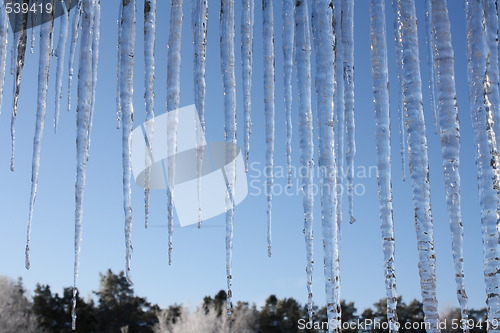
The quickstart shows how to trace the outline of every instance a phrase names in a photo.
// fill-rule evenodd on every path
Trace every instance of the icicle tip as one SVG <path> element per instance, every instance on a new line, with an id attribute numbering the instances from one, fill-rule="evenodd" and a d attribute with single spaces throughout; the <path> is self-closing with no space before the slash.
<path id="1" fill-rule="evenodd" d="M 29 245 L 26 245 L 25 254 L 25 268 L 28 270 L 30 270 L 30 249 Z"/>

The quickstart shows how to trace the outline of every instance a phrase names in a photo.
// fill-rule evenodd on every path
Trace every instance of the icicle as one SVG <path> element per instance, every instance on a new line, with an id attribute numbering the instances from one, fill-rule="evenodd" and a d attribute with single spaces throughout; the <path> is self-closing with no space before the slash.
<path id="1" fill-rule="evenodd" d="M 274 48 L 274 17 L 272 0 L 262 0 L 263 20 L 263 45 L 264 67 L 264 107 L 265 111 L 266 161 L 267 176 L 266 183 L 267 209 L 267 230 L 268 256 L 272 256 L 272 240 L 271 236 L 272 214 L 272 188 L 274 180 L 274 142 L 275 136 L 274 132 L 275 122 L 275 107 L 274 103 L 275 99 Z"/>
<path id="2" fill-rule="evenodd" d="M 397 297 L 395 267 L 395 249 L 392 188 L 391 165 L 391 134 L 388 66 L 387 53 L 387 37 L 385 23 L 385 0 L 370 0 L 370 7 L 371 67 L 372 71 L 374 103 L 376 119 L 376 144 L 378 172 L 377 176 L 381 229 L 385 268 L 385 281 L 387 301 L 387 317 L 390 333 L 398 332 L 398 320 L 396 311 L 397 303 Z"/>
<path id="3" fill-rule="evenodd" d="M 32 173 L 31 182 L 31 191 L 29 207 L 29 215 L 27 229 L 27 238 L 25 254 L 25 265 L 26 269 L 30 269 L 30 240 L 33 212 L 37 191 L 40 163 L 41 148 L 46 112 L 47 93 L 48 87 L 49 74 L 52 51 L 53 17 L 52 13 L 43 13 L 46 23 L 42 24 L 40 30 L 40 51 L 38 75 L 37 109 L 36 116 L 36 124 L 33 145 Z"/>
<path id="4" fill-rule="evenodd" d="M 207 23 L 208 17 L 208 4 L 207 0 L 192 0 L 192 23 L 194 51 L 194 77 L 195 103 L 201 125 L 201 128 L 196 127 L 197 143 L 203 142 L 205 131 L 205 117 L 204 119 L 205 109 L 206 82 L 205 78 L 206 58 Z M 197 147 L 197 189 L 198 211 L 198 227 L 201 227 L 202 218 L 201 203 L 201 180 L 204 146 Z M 199 126 L 197 121 L 195 121 L 195 126 Z"/>
<path id="5" fill-rule="evenodd" d="M 498 49 L 499 45 L 498 40 L 499 27 L 497 7 L 497 0 L 487 0 L 485 3 L 485 17 L 487 46 L 489 50 L 487 61 L 487 71 L 489 84 L 488 87 L 488 99 L 491 104 L 492 115 L 494 120 L 493 127 L 496 139 L 500 134 L 500 105 L 499 74 L 499 67 L 498 58 L 499 54 Z M 496 146 L 497 151 L 499 146 L 497 141 Z"/>
<path id="6" fill-rule="evenodd" d="M 497 169 L 500 164 L 500 159 L 498 137 L 500 133 L 500 94 L 499 83 L 498 42 L 498 20 L 497 1 L 487 0 L 484 4 L 484 8 L 486 36 L 486 47 L 487 51 L 485 79 L 483 84 L 485 93 L 484 98 L 484 103 L 486 108 L 487 122 L 487 127 L 494 129 L 488 133 L 488 139 L 493 158 L 492 162 L 495 167 L 494 178 L 494 189 L 500 189 L 500 170 Z M 497 207 L 497 217 L 500 216 L 500 198 Z M 500 219 L 497 218 L 497 231 L 500 231 Z M 496 328 L 500 330 L 500 326 Z"/>
<path id="7" fill-rule="evenodd" d="M 21 16 L 19 16 L 19 15 L 15 15 L 13 21 L 12 25 L 13 27 L 13 41 L 11 51 L 11 58 L 10 71 L 11 75 L 15 74 L 17 58 L 17 53 L 19 42 L 19 41 L 22 31 L 18 30 L 21 28 L 22 21 L 16 19 Z M 8 18 L 8 16 L 5 17 Z"/>
<path id="8" fill-rule="evenodd" d="M 312 117 L 311 94 L 311 66 L 310 62 L 311 50 L 309 24 L 309 15 L 306 1 L 297 1 L 295 11 L 295 44 L 297 69 L 298 91 L 299 127 L 300 147 L 300 158 L 301 170 L 305 170 L 306 174 L 301 174 L 302 182 L 304 217 L 304 232 L 305 236 L 307 264 L 306 269 L 307 278 L 308 304 L 308 313 L 310 318 L 312 317 L 313 305 L 312 284 L 314 260 L 313 245 L 313 218 L 314 196 L 313 187 L 314 183 L 313 176 L 314 163 L 313 154 L 313 130 Z"/>
<path id="9" fill-rule="evenodd" d="M 78 0 L 78 4 L 73 18 L 72 27 L 72 37 L 70 47 L 69 59 L 68 72 L 69 73 L 68 78 L 68 103 L 67 110 L 70 111 L 71 109 L 71 90 L 74 71 L 73 66 L 74 68 L 74 63 L 76 51 L 79 35 L 79 29 L 80 25 L 82 0 Z"/>
<path id="10" fill-rule="evenodd" d="M 398 105 L 399 126 L 400 142 L 400 156 L 402 168 L 402 180 L 406 182 L 406 163 L 407 165 L 406 156 L 406 137 L 404 107 L 402 86 L 403 86 L 402 63 L 402 41 L 401 30 L 397 23 L 401 21 L 399 17 L 399 13 L 395 13 L 399 18 L 394 20 L 394 36 L 396 55 L 396 62 L 397 72 L 399 84 L 399 90 L 398 94 L 399 98 Z M 393 0 L 393 7 L 395 2 L 397 0 Z"/>
<path id="11" fill-rule="evenodd" d="M 242 16 L 241 31 L 242 39 L 241 44 L 243 84 L 243 97 L 245 126 L 244 139 L 245 155 L 245 172 L 248 172 L 248 166 L 250 147 L 250 139 L 252 122 L 251 119 L 251 97 L 252 75 L 253 42 L 254 10 L 254 0 L 243 0 L 242 7 Z"/>
<path id="12" fill-rule="evenodd" d="M 347 147 L 346 151 L 347 185 L 347 189 L 349 201 L 349 205 L 350 223 L 354 223 L 356 220 L 353 215 L 353 205 L 354 193 L 353 189 L 354 177 L 354 159 L 356 151 L 355 140 L 354 96 L 354 0 L 342 0 L 342 28 L 341 33 L 342 37 L 343 63 L 344 87 L 344 107 L 346 127 L 346 141 Z"/>
<path id="13" fill-rule="evenodd" d="M 436 97 L 436 84 L 434 64 L 434 56 L 432 38 L 432 32 L 433 26 L 430 25 L 430 16 L 431 0 L 425 0 L 426 30 L 427 57 L 427 64 L 429 72 L 429 85 L 430 105 L 432 109 L 434 131 L 437 135 L 439 130 L 438 125 L 438 119 Z"/>
<path id="14" fill-rule="evenodd" d="M 6 63 L 8 40 L 8 18 L 5 9 L 4 3 L 0 3 L 0 113 L 1 115 L 3 96 L 3 91 L 5 80 Z"/>
<path id="15" fill-rule="evenodd" d="M 92 54 L 92 87 L 91 116 L 90 120 L 92 125 L 93 116 L 95 107 L 95 101 L 97 82 L 99 53 L 100 37 L 101 11 L 101 0 L 93 0 L 95 1 L 93 21 L 93 31 Z"/>
<path id="16" fill-rule="evenodd" d="M 35 30 L 36 24 L 38 20 L 38 11 L 35 10 L 34 14 L 32 11 L 31 16 L 31 42 L 30 53 L 33 54 L 34 54 L 35 44 Z"/>
<path id="17" fill-rule="evenodd" d="M 31 51 L 30 49 L 31 54 L 34 54 L 35 52 L 35 28 L 38 24 L 38 22 L 42 22 L 42 20 L 39 21 L 38 14 L 39 14 L 37 10 L 33 11 L 35 12 L 31 12 Z M 34 0 L 35 4 L 39 0 Z M 65 0 L 61 0 L 63 1 Z"/>
<path id="18" fill-rule="evenodd" d="M 224 107 L 225 119 L 224 134 L 226 143 L 226 162 L 230 161 L 236 140 L 236 92 L 235 69 L 235 43 L 234 0 L 221 0 L 220 17 L 220 39 L 221 61 L 221 68 L 224 90 Z M 236 172 L 234 162 L 230 167 L 226 169 L 228 183 L 226 199 L 226 256 L 227 294 L 227 314 L 230 315 L 232 310 L 232 250 L 233 234 L 234 212 L 234 186 L 236 178 Z"/>
<path id="19" fill-rule="evenodd" d="M 402 38 L 402 69 L 404 105 L 406 106 L 408 155 L 413 192 L 413 200 L 415 211 L 415 222 L 419 255 L 419 270 L 423 307 L 425 320 L 430 327 L 427 331 L 431 333 L 436 333 L 440 331 L 438 325 L 439 319 L 436 294 L 436 261 L 434 247 L 434 238 L 430 196 L 429 166 L 422 97 L 422 85 L 420 73 L 416 14 L 414 2 L 409 0 L 401 0 L 394 3 L 394 7 L 397 20 L 398 33 Z"/>
<path id="20" fill-rule="evenodd" d="M 146 115 L 146 133 L 148 140 L 148 148 L 145 154 L 145 165 L 150 165 L 151 161 L 152 151 L 154 111 L 154 101 L 155 95 L 154 91 L 155 73 L 155 46 L 156 24 L 156 0 L 146 0 L 144 3 L 144 48 L 145 70 L 145 93 Z M 146 168 L 145 175 L 145 187 L 144 191 L 145 199 L 144 203 L 145 207 L 145 228 L 148 228 L 149 212 L 150 184 L 150 168 Z"/>
<path id="21" fill-rule="evenodd" d="M 335 79 L 335 98 L 334 103 L 335 121 L 334 125 L 335 145 L 335 152 L 337 171 L 336 180 L 337 188 L 335 200 L 336 202 L 336 225 L 339 239 L 341 238 L 341 228 L 343 212 L 344 177 L 344 166 L 345 162 L 344 157 L 345 118 L 344 109 L 344 89 L 343 80 Z M 341 22 L 341 0 L 335 0 L 334 5 L 335 35 L 335 43 L 336 73 L 336 78 L 343 78 L 343 60 L 342 43 L 339 42 L 337 36 L 341 36 L 342 25 Z"/>
<path id="22" fill-rule="evenodd" d="M 117 52 L 117 79 L 118 85 L 117 83 L 116 98 L 116 105 L 117 109 L 116 111 L 117 129 L 121 128 L 121 119 L 122 115 L 121 102 L 120 95 L 121 97 L 120 89 L 121 85 L 118 83 L 121 82 L 121 68 L 120 53 L 122 41 L 122 12 L 123 8 L 122 1 L 120 1 L 119 10 L 119 16 L 117 22 L 118 33 Z"/>
<path id="23" fill-rule="evenodd" d="M 69 11 L 67 11 L 66 6 L 63 0 L 61 0 L 61 5 L 64 11 L 65 12 L 61 15 L 60 24 L 60 31 L 58 45 L 55 54 L 58 60 L 57 63 L 56 77 L 55 100 L 54 128 L 54 132 L 57 132 L 58 120 L 60 111 L 60 107 L 62 96 L 62 84 L 64 69 L 64 63 L 66 48 L 68 33 L 69 15 Z"/>
<path id="24" fill-rule="evenodd" d="M 483 22 L 484 16 L 484 9 L 481 2 L 477 0 L 467 0 L 466 5 L 466 18 L 468 61 L 469 101 L 476 146 L 476 160 L 478 184 L 480 197 L 484 263 L 484 276 L 486 287 L 486 301 L 488 308 L 488 322 L 495 325 L 488 332 L 500 332 L 496 323 L 500 322 L 500 305 L 499 286 L 500 268 L 498 248 L 498 231 L 497 227 L 498 191 L 497 177 L 496 146 L 491 146 L 489 141 L 490 137 L 495 137 L 491 123 L 492 118 L 487 116 L 488 98 L 485 87 L 488 83 L 486 57 L 487 59 L 487 48 Z"/>
<path id="25" fill-rule="evenodd" d="M 122 36 L 122 42 L 120 45 L 120 64 L 121 71 L 119 84 L 121 85 L 120 92 L 121 105 L 123 114 L 122 123 L 122 136 L 123 150 L 122 154 L 123 160 L 123 184 L 125 223 L 126 266 L 126 276 L 127 280 L 131 285 L 130 264 L 133 249 L 131 241 L 132 225 L 131 184 L 131 135 L 133 124 L 133 115 L 134 111 L 133 102 L 134 59 L 134 50 L 136 35 L 136 0 L 131 0 L 127 1 L 123 0 L 123 5 L 121 22 Z"/>
<path id="26" fill-rule="evenodd" d="M 335 145 L 333 124 L 334 120 L 334 107 L 335 71 L 336 73 L 334 46 L 335 42 L 334 31 L 334 16 L 332 0 L 313 1 L 313 26 L 316 61 L 316 78 L 317 114 L 319 133 L 319 167 L 321 171 L 321 190 L 322 228 L 324 255 L 324 270 L 328 320 L 330 332 L 338 332 L 341 325 L 340 288 L 339 241 L 335 215 L 336 211 L 335 203 L 336 189 L 336 166 L 334 153 Z M 312 321 L 312 314 L 309 308 L 309 317 Z"/>
<path id="27" fill-rule="evenodd" d="M 192 22 L 194 53 L 194 62 L 195 102 L 200 122 L 202 126 L 202 130 L 205 131 L 205 126 L 204 109 L 206 84 L 205 79 L 206 57 L 207 30 L 208 10 L 208 0 L 192 0 Z"/>
<path id="28" fill-rule="evenodd" d="M 84 0 L 80 2 L 82 11 L 82 31 L 80 45 L 78 81 L 78 99 L 76 117 L 77 115 L 77 139 L 76 143 L 77 153 L 77 168 L 75 188 L 75 228 L 74 279 L 72 305 L 71 315 L 72 317 L 72 329 L 76 330 L 76 306 L 78 290 L 77 285 L 79 270 L 80 252 L 82 240 L 83 204 L 83 199 L 86 180 L 86 170 L 89 153 L 89 149 L 91 122 L 92 88 L 93 72 L 93 24 L 94 6 L 95 0 Z"/>
<path id="29" fill-rule="evenodd" d="M 182 0 L 171 0 L 170 32 L 168 46 L 167 83 L 167 112 L 178 109 L 180 102 L 180 79 L 181 57 L 181 47 L 183 12 L 183 5 Z M 172 261 L 173 241 L 174 211 L 174 194 L 176 167 L 177 137 L 178 117 L 174 116 L 168 123 L 167 129 L 168 143 L 167 143 L 169 154 L 168 169 L 168 178 L 171 185 L 167 191 L 168 209 L 168 249 L 169 265 Z"/>
<path id="30" fill-rule="evenodd" d="M 406 182 L 406 166 L 407 162 L 406 157 L 406 149 L 407 151 L 406 142 L 406 134 L 405 123 L 404 108 L 402 96 L 402 91 L 400 91 L 400 94 L 398 106 L 398 116 L 399 120 L 398 125 L 399 125 L 400 149 L 400 157 L 402 168 L 402 180 Z"/>
<path id="31" fill-rule="evenodd" d="M 463 322 L 468 322 L 468 311 L 467 304 L 468 298 L 465 290 L 464 277 L 463 248 L 463 232 L 461 208 L 461 193 L 459 167 L 460 159 L 460 129 L 458 115 L 458 108 L 456 96 L 454 65 L 454 52 L 452 47 L 450 25 L 446 0 L 431 0 L 428 7 L 430 19 L 426 23 L 428 24 L 427 29 L 432 31 L 429 47 L 433 50 L 433 62 L 431 66 L 435 67 L 435 80 L 437 112 L 439 119 L 439 123 L 441 139 L 443 166 L 449 218 L 452 237 L 452 252 L 455 268 L 455 276 L 458 300 L 461 307 L 461 318 Z"/>
<path id="32" fill-rule="evenodd" d="M 10 70 L 11 76 L 15 74 L 17 55 L 17 51 L 19 42 L 19 38 L 21 33 L 21 31 L 17 31 L 17 33 L 13 28 L 13 41 L 11 51 L 11 59 Z M 17 26 L 17 21 L 14 17 L 14 21 L 13 26 Z"/>
<path id="33" fill-rule="evenodd" d="M 22 77 L 22 71 L 24 66 L 27 38 L 27 30 L 26 32 L 28 15 L 29 14 L 17 15 L 15 26 L 15 31 L 17 31 L 14 36 L 14 43 L 13 47 L 16 51 L 11 53 L 14 58 L 15 60 L 13 60 L 15 72 L 14 90 L 13 97 L 13 105 L 11 121 L 11 134 L 12 148 L 10 170 L 14 172 L 15 144 L 15 123 L 17 115 L 18 104 Z"/>
<path id="34" fill-rule="evenodd" d="M 294 5 L 293 0 L 282 0 L 282 18 L 283 24 L 282 33 L 283 47 L 284 85 L 284 100 L 286 117 L 285 115 L 286 135 L 286 158 L 288 177 L 288 186 L 291 186 L 292 180 L 292 161 L 291 157 L 292 149 L 292 79 L 294 46 Z"/>

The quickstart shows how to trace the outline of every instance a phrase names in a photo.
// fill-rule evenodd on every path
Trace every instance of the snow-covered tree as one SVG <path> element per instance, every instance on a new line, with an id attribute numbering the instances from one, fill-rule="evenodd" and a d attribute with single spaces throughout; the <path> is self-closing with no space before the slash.
<path id="1" fill-rule="evenodd" d="M 162 311 L 158 316 L 159 322 L 155 331 L 157 333 L 196 333 L 200 332 L 213 333 L 228 333 L 232 332 L 245 333 L 252 333 L 257 332 L 256 324 L 258 320 L 258 313 L 254 306 L 250 306 L 246 303 L 238 302 L 231 316 L 227 316 L 225 312 L 219 312 L 214 304 L 203 304 L 197 307 L 195 311 L 191 311 L 184 307 L 181 310 L 181 315 L 173 320 L 171 313 L 167 310 Z"/>
<path id="2" fill-rule="evenodd" d="M 22 281 L 20 279 L 17 283 L 8 277 L 0 276 L 0 332 L 9 333 L 25 332 L 26 333 L 39 333 L 43 331 L 38 326 L 38 321 L 32 310 L 31 301 L 27 298 L 25 290 L 22 285 Z"/>

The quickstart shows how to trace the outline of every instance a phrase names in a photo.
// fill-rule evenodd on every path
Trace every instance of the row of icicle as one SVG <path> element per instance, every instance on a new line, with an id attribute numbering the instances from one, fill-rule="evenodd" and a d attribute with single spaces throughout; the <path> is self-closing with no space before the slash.
<path id="1" fill-rule="evenodd" d="M 76 307 L 77 285 L 83 209 L 83 198 L 86 174 L 86 165 L 89 154 L 90 132 L 95 99 L 95 91 L 97 80 L 97 72 L 100 24 L 100 0 L 86 0 L 78 2 L 75 10 L 70 50 L 68 96 L 68 111 L 71 104 L 71 82 L 73 74 L 73 67 L 76 54 L 77 42 L 80 41 L 77 113 L 77 160 L 75 192 L 75 243 L 74 282 L 72 308 L 72 327 L 76 328 Z M 39 175 L 41 149 L 46 113 L 50 63 L 54 54 L 57 58 L 55 97 L 54 131 L 57 127 L 62 95 L 62 84 L 64 73 L 64 61 L 68 35 L 71 1 L 66 8 L 66 3 L 61 0 L 59 4 L 62 9 L 59 38 L 56 49 L 53 49 L 54 19 L 54 11 L 44 11 L 37 15 L 42 15 L 41 20 L 48 23 L 40 25 L 39 62 L 35 134 L 33 144 L 32 181 L 28 217 L 25 267 L 30 269 L 30 236 Z M 15 126 L 28 38 L 27 28 L 29 16 L 25 13 L 16 15 L 12 23 L 14 28 L 11 56 L 11 73 L 14 78 L 14 84 L 11 125 L 12 151 L 10 168 L 14 172 L 15 134 Z M 0 96 L 2 95 L 5 77 L 6 58 L 7 48 L 8 19 L 3 1 L 0 6 L 0 83 Z M 35 41 L 35 28 L 32 28 L 31 41 L 31 53 L 34 53 Z M 38 19 L 32 14 L 31 18 L 34 22 Z M 79 29 L 81 29 L 82 37 L 78 38 Z M 54 9 L 57 0 L 53 0 L 52 4 Z"/>
<path id="2" fill-rule="evenodd" d="M 35 134 L 33 141 L 33 157 L 26 246 L 26 268 L 30 269 L 30 237 L 35 201 L 37 192 L 42 140 L 45 123 L 50 64 L 53 55 L 57 57 L 55 96 L 54 130 L 57 130 L 59 114 L 61 105 L 64 70 L 64 62 L 69 31 L 70 8 L 74 8 L 72 32 L 68 70 L 68 110 L 71 110 L 71 86 L 74 69 L 73 70 L 78 40 L 80 45 L 78 77 L 77 116 L 77 161 L 75 191 L 75 246 L 74 277 L 72 311 L 72 327 L 76 328 L 76 303 L 80 248 L 82 236 L 83 197 L 85 185 L 86 171 L 86 166 L 89 155 L 90 132 L 95 101 L 97 78 L 97 68 L 99 56 L 100 20 L 100 0 L 87 0 L 79 1 L 73 0 L 76 7 L 70 2 L 66 8 L 66 2 L 60 1 L 60 5 L 63 11 L 60 18 L 60 29 L 57 47 L 53 49 L 54 20 L 53 11 L 43 11 L 41 20 L 48 22 L 40 26 L 39 61 Z M 17 15 L 12 23 L 14 28 L 11 56 L 11 73 L 14 78 L 11 126 L 12 148 L 11 163 L 10 168 L 14 172 L 15 134 L 15 126 L 28 38 L 27 28 L 29 17 L 27 13 Z M 6 57 L 7 47 L 8 19 L 3 1 L 0 8 L 0 83 L 0 96 L 2 95 L 5 78 Z M 32 28 L 31 41 L 31 53 L 34 53 L 35 39 L 35 28 Z M 34 22 L 38 19 L 32 15 L 30 19 Z M 58 0 L 54 0 L 52 4 L 54 9 Z M 81 37 L 78 36 L 81 28 Z"/>
<path id="3" fill-rule="evenodd" d="M 292 73 L 296 70 L 300 145 L 300 166 L 307 171 L 302 180 L 309 317 L 313 314 L 312 278 L 314 265 L 313 244 L 313 182 L 314 154 L 313 119 L 316 119 L 319 133 L 318 161 L 321 172 L 321 216 L 328 318 L 331 332 L 338 332 L 341 323 L 339 246 L 342 216 L 342 195 L 336 190 L 344 181 L 342 177 L 345 167 L 347 178 L 349 221 L 354 222 L 353 195 L 355 143 L 354 82 L 354 0 L 312 0 L 311 11 L 307 0 L 282 0 L 282 38 L 286 154 L 289 185 L 292 172 Z M 37 188 L 46 106 L 50 62 L 53 54 L 57 57 L 54 130 L 58 125 L 67 41 L 71 31 L 68 73 L 68 110 L 72 109 L 71 90 L 75 59 L 78 53 L 77 138 L 77 174 L 75 190 L 75 252 L 72 321 L 75 329 L 77 285 L 85 181 L 97 79 L 100 20 L 100 0 L 79 0 L 73 11 L 65 10 L 60 19 L 60 31 L 57 46 L 53 52 L 53 19 L 40 26 L 38 90 L 26 251 L 26 268 L 30 268 L 30 234 Z M 469 96 L 471 117 L 477 149 L 476 155 L 483 235 L 485 276 L 489 322 L 500 321 L 498 229 L 500 175 L 497 138 L 500 134 L 500 109 L 498 30 L 498 5 L 496 0 L 466 0 Z M 404 176 L 407 150 L 412 184 L 419 257 L 419 271 L 425 318 L 430 325 L 429 332 L 439 332 L 433 224 L 430 200 L 429 164 L 419 61 L 419 47 L 415 6 L 412 0 L 394 0 L 394 37 L 400 94 L 398 103 L 402 161 Z M 454 58 L 446 0 L 426 0 L 426 21 L 431 99 L 435 128 L 441 139 L 446 196 L 450 224 L 457 293 L 463 320 L 467 319 L 467 297 L 464 284 L 463 245 L 459 165 L 460 135 L 454 73 Z M 390 105 L 385 0 L 370 0 L 370 42 L 375 116 L 380 216 L 384 255 L 389 332 L 397 332 L 397 298 L 394 248 L 395 244 L 392 193 Z M 136 33 L 136 0 L 122 0 L 119 7 L 117 69 L 117 125 L 122 128 L 123 157 L 123 185 L 126 245 L 126 277 L 131 284 L 130 263 L 132 253 L 131 162 L 131 136 L 134 108 L 133 104 L 134 52 Z M 224 93 L 225 141 L 236 145 L 235 9 L 233 0 L 222 0 L 220 4 L 220 56 Z M 262 0 L 265 132 L 266 144 L 266 168 L 273 170 L 274 152 L 275 80 L 274 8 L 272 0 Z M 252 121 L 252 75 L 254 36 L 254 0 L 243 0 L 241 15 L 241 37 L 245 170 L 248 170 Z M 191 0 L 195 103 L 201 126 L 200 134 L 205 132 L 206 60 L 208 15 L 208 0 Z M 171 0 L 167 72 L 167 112 L 180 106 L 181 47 L 184 4 L 182 0 Z M 144 0 L 145 120 L 154 120 L 156 0 Z M 12 144 L 11 170 L 14 170 L 15 125 L 28 37 L 26 15 L 15 22 L 11 53 L 11 71 L 14 81 L 11 128 Z M 228 292 L 227 313 L 232 309 L 232 257 L 235 167 L 229 169 L 226 202 L 226 267 Z M 0 107 L 6 68 L 8 24 L 5 6 L 0 2 Z M 272 253 L 271 234 L 273 173 L 269 172 L 266 180 L 268 240 L 268 255 Z M 174 213 L 174 188 L 168 190 L 168 256 L 172 262 Z M 168 150 L 174 157 L 177 150 L 177 121 L 171 121 L 168 130 Z M 145 225 L 147 229 L 149 212 L 150 174 L 145 173 Z M 153 135 L 153 123 L 149 121 L 146 130 L 149 141 L 144 161 L 150 164 Z M 317 109 L 313 117 L 311 66 L 317 69 L 314 83 Z M 197 172 L 201 174 L 203 150 L 197 149 Z M 168 161 L 168 178 L 175 178 L 175 161 Z M 31 37 L 31 51 L 34 52 L 34 28 Z M 200 199 L 201 182 L 198 176 L 198 203 Z M 200 208 L 198 224 L 202 224 Z"/>

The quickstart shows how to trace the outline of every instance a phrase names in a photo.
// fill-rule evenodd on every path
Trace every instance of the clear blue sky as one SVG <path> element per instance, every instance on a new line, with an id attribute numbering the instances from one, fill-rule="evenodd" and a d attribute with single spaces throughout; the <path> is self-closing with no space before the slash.
<path id="1" fill-rule="evenodd" d="M 0 256 L 1 274 L 23 277 L 26 287 L 32 290 L 37 282 L 50 285 L 57 292 L 72 284 L 73 265 L 75 154 L 75 110 L 61 113 L 58 134 L 53 133 L 55 57 L 52 62 L 45 134 L 43 142 L 39 187 L 33 224 L 31 271 L 24 269 L 24 251 L 30 187 L 32 146 L 34 130 L 38 51 L 27 55 L 17 122 L 16 171 L 9 172 L 10 146 L 9 128 L 12 97 L 12 76 L 7 74 L 0 126 L 0 175 L 1 191 Z M 85 297 L 98 288 L 98 273 L 110 268 L 117 273 L 125 267 L 124 218 L 122 202 L 121 136 L 115 121 L 116 57 L 118 1 L 102 1 L 102 20 L 99 76 L 86 189 L 83 237 L 79 283 L 81 295 Z M 225 243 L 224 214 L 207 221 L 206 228 L 175 228 L 173 265 L 167 264 L 166 193 L 153 190 L 151 205 L 151 229 L 144 230 L 143 190 L 133 185 L 133 241 L 132 274 L 136 293 L 161 306 L 182 302 L 195 305 L 205 296 L 225 288 Z M 273 258 L 267 258 L 265 195 L 250 196 L 236 208 L 233 276 L 234 298 L 262 304 L 269 294 L 306 301 L 305 272 L 305 253 L 301 195 L 275 196 L 273 214 Z M 342 224 L 341 258 L 342 298 L 355 302 L 360 311 L 385 295 L 376 177 L 373 173 L 354 180 L 366 192 L 355 200 L 356 224 Z M 465 267 L 466 285 L 471 307 L 483 307 L 485 298 L 482 268 L 482 247 L 480 229 L 480 215 L 467 91 L 464 1 L 449 1 L 455 57 L 458 99 L 462 133 L 461 167 L 465 237 Z M 397 85 L 393 43 L 392 8 L 387 3 L 393 133 L 393 180 L 398 292 L 407 300 L 420 297 L 410 181 L 402 182 L 397 119 Z M 451 240 L 444 196 L 439 137 L 434 134 L 429 101 L 423 1 L 417 1 L 424 97 L 431 171 L 432 201 L 437 259 L 438 295 L 440 306 L 457 306 L 451 250 Z M 359 0 L 355 8 L 355 37 L 357 170 L 376 166 L 375 129 L 369 57 L 369 19 L 368 0 Z M 209 6 L 206 119 L 208 141 L 223 141 L 223 104 L 219 54 L 218 2 L 211 2 Z M 253 127 L 251 161 L 262 169 L 264 162 L 264 139 L 261 6 L 258 0 L 255 7 L 255 30 L 253 86 Z M 285 168 L 285 141 L 281 36 L 281 3 L 275 3 L 276 91 L 276 168 Z M 167 49 L 169 10 L 167 1 L 158 1 L 158 19 L 156 51 L 156 114 L 165 113 Z M 192 51 L 189 1 L 185 1 L 182 51 L 181 106 L 193 104 Z M 134 122 L 139 126 L 145 118 L 143 90 L 142 1 L 138 1 Z M 319 306 L 325 305 L 319 204 L 316 209 L 314 299 Z M 238 140 L 243 143 L 243 119 L 239 38 L 240 2 L 236 0 L 236 53 Z M 293 164 L 298 167 L 297 104 L 294 99 Z M 264 179 L 251 170 L 247 176 L 263 188 Z M 275 183 L 285 186 L 286 178 L 278 176 Z M 56 23 L 55 44 L 57 40 L 59 23 Z"/>

